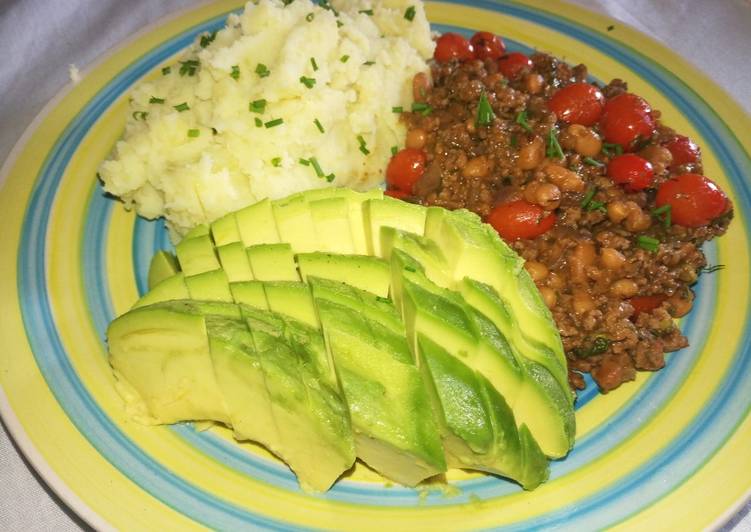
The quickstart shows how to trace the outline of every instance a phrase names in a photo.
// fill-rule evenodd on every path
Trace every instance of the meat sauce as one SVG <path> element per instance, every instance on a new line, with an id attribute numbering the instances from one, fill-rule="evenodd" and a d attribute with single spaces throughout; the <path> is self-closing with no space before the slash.
<path id="1" fill-rule="evenodd" d="M 637 371 L 662 369 L 665 354 L 688 344 L 673 320 L 690 312 L 694 296 L 692 288 L 701 272 L 716 269 L 708 266 L 700 245 L 726 231 L 733 214 L 731 202 L 713 182 L 704 176 L 699 148 L 690 140 L 661 122 L 659 113 L 617 78 L 603 87 L 589 81 L 586 65 L 571 66 L 547 54 L 506 54 L 501 38 L 482 32 L 469 41 L 460 36 L 439 37 L 431 79 L 421 74 L 414 79 L 415 106 L 401 116 L 408 127 L 406 148 L 395 155 L 387 170 L 387 194 L 413 202 L 455 209 L 466 208 L 482 216 L 526 261 L 526 268 L 537 285 L 560 330 L 569 365 L 569 379 L 573 388 L 584 388 L 583 373 L 590 373 L 604 393 L 635 377 Z"/>

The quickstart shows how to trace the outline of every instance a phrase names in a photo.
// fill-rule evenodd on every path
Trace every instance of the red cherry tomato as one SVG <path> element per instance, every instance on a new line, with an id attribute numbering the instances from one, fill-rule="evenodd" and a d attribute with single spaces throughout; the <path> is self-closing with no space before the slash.
<path id="1" fill-rule="evenodd" d="M 406 193 L 411 193 L 414 185 L 422 176 L 425 172 L 426 160 L 426 155 L 424 151 L 413 148 L 405 148 L 398 152 L 390 161 L 386 170 L 386 182 L 390 188 L 397 189 Z"/>
<path id="2" fill-rule="evenodd" d="M 410 196 L 410 193 L 399 189 L 385 189 L 384 194 L 393 198 L 402 200 Z"/>
<path id="3" fill-rule="evenodd" d="M 672 155 L 671 168 L 690 163 L 694 163 L 698 161 L 700 157 L 700 148 L 686 136 L 678 135 L 663 146 L 668 149 Z"/>
<path id="4" fill-rule="evenodd" d="M 698 227 L 706 225 L 715 218 L 726 212 L 730 206 L 729 200 L 723 191 L 713 182 L 702 175 L 689 173 L 677 176 L 661 184 L 657 191 L 656 200 L 657 208 L 669 204 L 672 223 L 688 227 Z"/>
<path id="5" fill-rule="evenodd" d="M 605 104 L 600 125 L 601 131 L 606 142 L 620 144 L 624 150 L 629 150 L 638 138 L 650 138 L 655 130 L 654 120 L 651 114 L 652 110 L 648 103 L 639 96 L 629 93 L 623 93 L 608 100 Z"/>
<path id="6" fill-rule="evenodd" d="M 630 318 L 635 319 L 639 314 L 652 311 L 659 307 L 667 298 L 667 296 L 663 294 L 656 294 L 658 295 L 637 296 L 633 297 L 628 300 L 631 305 L 634 309 L 634 312 Z"/>
<path id="7" fill-rule="evenodd" d="M 509 79 L 516 79 L 524 69 L 532 68 L 532 61 L 524 54 L 517 52 L 512 52 L 502 56 L 498 61 L 499 69 L 504 76 Z"/>
<path id="8" fill-rule="evenodd" d="M 505 53 L 505 44 L 500 37 L 489 32 L 478 32 L 471 38 L 470 42 L 474 50 L 475 58 L 480 59 L 498 59 Z"/>
<path id="9" fill-rule="evenodd" d="M 522 200 L 517 200 L 507 203 L 498 205 L 491 212 L 487 220 L 505 240 L 515 240 L 525 238 L 534 238 L 541 235 L 553 227 L 557 216 L 553 213 L 549 213 L 538 206 Z"/>
<path id="10" fill-rule="evenodd" d="M 598 122 L 602 114 L 604 103 L 604 96 L 598 88 L 588 83 L 573 83 L 557 91 L 548 102 L 548 106 L 551 111 L 555 112 L 559 120 L 571 124 L 578 124 L 590 126 Z"/>
<path id="11" fill-rule="evenodd" d="M 456 33 L 445 33 L 439 37 L 436 43 L 436 47 L 434 53 L 434 59 L 438 62 L 447 62 L 456 59 L 460 61 L 467 61 L 474 57 L 473 47 L 467 39 Z"/>
<path id="12" fill-rule="evenodd" d="M 624 185 L 627 190 L 634 191 L 642 190 L 649 187 L 652 183 L 654 175 L 653 165 L 645 159 L 635 154 L 624 154 L 615 157 L 610 160 L 607 167 L 607 175 L 617 184 Z"/>

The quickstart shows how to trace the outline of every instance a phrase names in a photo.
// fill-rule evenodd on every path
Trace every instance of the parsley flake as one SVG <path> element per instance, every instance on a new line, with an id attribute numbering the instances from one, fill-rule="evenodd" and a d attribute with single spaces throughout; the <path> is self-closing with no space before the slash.
<path id="1" fill-rule="evenodd" d="M 260 114 L 264 113 L 266 108 L 267 102 L 265 99 L 254 100 L 254 101 L 250 102 L 249 107 L 249 111 Z"/>
<path id="2" fill-rule="evenodd" d="M 269 76 L 271 72 L 265 64 L 259 63 L 256 67 L 255 72 L 259 77 L 264 78 Z"/>
<path id="3" fill-rule="evenodd" d="M 404 17 L 405 19 L 411 22 L 412 22 L 416 14 L 416 10 L 415 6 L 410 6 L 405 10 Z"/>
<path id="4" fill-rule="evenodd" d="M 179 112 L 181 112 L 186 111 L 190 109 L 189 105 L 185 102 L 183 102 L 179 104 L 172 107 Z"/>
<path id="5" fill-rule="evenodd" d="M 198 60 L 187 60 L 185 61 L 180 61 L 181 67 L 180 65 L 179 74 L 182 76 L 188 75 L 189 76 L 194 76 L 200 64 Z"/>
<path id="6" fill-rule="evenodd" d="M 154 97 L 152 96 L 149 101 L 150 104 L 164 104 L 166 99 Z"/>
<path id="7" fill-rule="evenodd" d="M 231 71 L 230 75 L 233 79 L 238 80 L 240 76 L 240 72 L 239 67 L 238 65 L 234 65 L 231 67 Z"/>
<path id="8" fill-rule="evenodd" d="M 299 81 L 309 89 L 312 89 L 316 82 L 315 78 L 310 78 L 303 76 L 299 77 Z"/>
<path id="9" fill-rule="evenodd" d="M 201 48 L 205 48 L 206 47 L 213 42 L 216 37 L 217 32 L 215 30 L 214 32 L 207 34 L 202 35 L 200 40 L 200 44 Z"/>

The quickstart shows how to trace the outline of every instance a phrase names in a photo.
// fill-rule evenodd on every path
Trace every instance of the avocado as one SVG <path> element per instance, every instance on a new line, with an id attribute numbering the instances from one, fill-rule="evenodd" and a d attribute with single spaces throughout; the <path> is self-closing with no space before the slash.
<path id="1" fill-rule="evenodd" d="M 150 263 L 148 274 L 148 286 L 149 290 L 153 289 L 156 285 L 180 271 L 176 257 L 171 253 L 164 250 L 159 250 L 154 255 Z"/>
<path id="2" fill-rule="evenodd" d="M 313 252 L 319 250 L 319 241 L 311 213 L 310 207 L 304 196 L 298 195 L 280 200 L 272 201 L 272 212 L 281 241 L 289 243 L 296 253 Z"/>
<path id="3" fill-rule="evenodd" d="M 276 244 L 263 244 L 255 245 L 245 248 L 254 278 L 261 281 L 300 281 L 291 246 L 287 243 L 278 243 Z"/>
<path id="4" fill-rule="evenodd" d="M 382 226 L 392 227 L 418 234 L 423 234 L 425 221 L 426 211 L 424 207 L 387 197 L 380 199 L 373 199 L 366 201 L 363 205 L 363 216 L 362 220 L 365 230 L 368 254 L 373 256 L 382 257 L 380 230 Z"/>
<path id="5" fill-rule="evenodd" d="M 369 291 L 374 294 L 381 297 L 387 297 L 389 293 L 390 279 L 390 269 L 388 263 L 379 258 L 360 255 L 345 255 L 318 252 L 297 254 L 296 258 L 301 277 L 305 282 L 308 276 L 315 276 L 321 278 L 336 279 L 356 288 Z"/>
<path id="6" fill-rule="evenodd" d="M 216 247 L 222 269 L 226 272 L 229 282 L 249 281 L 254 279 L 253 273 L 248 258 L 246 250 L 242 242 L 235 242 L 222 245 Z"/>
<path id="7" fill-rule="evenodd" d="M 348 191 L 345 196 L 348 202 L 350 227 L 352 234 L 354 249 L 354 253 L 364 255 L 368 254 L 368 247 L 366 229 L 364 222 L 364 201 L 383 199 L 383 190 L 376 188 L 360 193 L 347 189 L 343 189 Z"/>
<path id="8" fill-rule="evenodd" d="M 209 226 L 205 224 L 199 224 L 186 233 L 183 237 L 182 240 L 190 239 L 195 237 L 209 235 L 210 231 Z"/>
<path id="9" fill-rule="evenodd" d="M 376 341 L 366 320 L 351 309 L 326 300 L 316 300 L 325 337 L 351 417 L 358 457 L 387 478 L 404 485 L 413 486 L 425 479 L 446 471 L 446 465 L 438 430 L 433 414 L 430 399 L 420 374 L 416 367 L 396 358 L 389 352 L 373 347 Z"/>
<path id="10" fill-rule="evenodd" d="M 185 281 L 183 272 L 180 272 L 160 282 L 144 295 L 134 304 L 133 308 L 143 307 L 158 302 L 171 300 L 188 299 L 190 296 Z"/>
<path id="11" fill-rule="evenodd" d="M 218 247 L 235 242 L 241 242 L 241 237 L 237 225 L 235 213 L 234 212 L 226 215 L 218 219 L 211 223 L 210 228 L 214 243 Z"/>
<path id="12" fill-rule="evenodd" d="M 213 243 L 210 236 L 206 234 L 185 239 L 178 243 L 176 247 L 176 251 L 181 270 L 185 273 L 186 276 L 194 275 L 220 268 L 220 264 L 216 256 Z"/>
<path id="13" fill-rule="evenodd" d="M 222 301 L 229 302 L 233 301 L 232 294 L 229 288 L 229 282 L 224 271 L 219 269 L 185 277 L 185 282 L 191 299 L 198 300 Z"/>
<path id="14" fill-rule="evenodd" d="M 245 281 L 241 282 L 233 282 L 229 285 L 232 296 L 235 303 L 249 306 L 261 309 L 268 309 L 268 305 L 264 289 L 263 282 L 259 281 Z"/>
<path id="15" fill-rule="evenodd" d="M 310 213 L 315 227 L 316 234 L 320 236 L 318 240 L 320 247 L 319 251 L 346 254 L 354 254 L 355 250 L 349 220 L 349 201 L 344 197 L 330 197 L 309 202 Z"/>
<path id="16" fill-rule="evenodd" d="M 318 328 L 318 320 L 309 288 L 306 284 L 300 282 L 282 281 L 277 281 L 273 282 L 269 281 L 264 283 L 264 288 L 267 301 L 270 310 L 290 317 L 300 321 L 313 327 Z"/>
<path id="17" fill-rule="evenodd" d="M 261 244 L 273 244 L 281 242 L 274 220 L 272 210 L 270 199 L 265 199 L 240 210 L 235 213 L 236 224 L 243 243 L 246 247 Z"/>
<path id="18" fill-rule="evenodd" d="M 450 288 L 454 283 L 447 273 L 448 267 L 443 252 L 434 241 L 417 234 L 390 227 L 383 226 L 380 231 L 381 245 L 381 254 L 385 260 L 390 260 L 393 249 L 399 249 L 419 263 L 430 280 L 439 286 L 445 288 Z"/>

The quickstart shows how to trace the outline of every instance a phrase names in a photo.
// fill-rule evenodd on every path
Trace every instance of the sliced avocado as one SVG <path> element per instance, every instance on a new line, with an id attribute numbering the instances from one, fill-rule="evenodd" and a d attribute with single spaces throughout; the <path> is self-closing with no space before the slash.
<path id="1" fill-rule="evenodd" d="M 159 250 L 154 255 L 150 263 L 148 274 L 148 286 L 149 291 L 162 281 L 174 275 L 180 271 L 176 257 L 171 253 L 164 250 Z"/>
<path id="2" fill-rule="evenodd" d="M 357 255 L 343 255 L 319 252 L 298 254 L 296 258 L 301 277 L 305 282 L 309 276 L 339 280 L 359 289 L 366 290 L 378 296 L 387 297 L 389 293 L 390 279 L 390 268 L 387 262 L 376 257 Z"/>
<path id="3" fill-rule="evenodd" d="M 249 281 L 254 279 L 253 273 L 248 258 L 246 250 L 242 242 L 235 242 L 222 245 L 216 248 L 221 264 L 222 269 L 225 271 L 230 282 Z"/>
<path id="4" fill-rule="evenodd" d="M 232 294 L 229 287 L 229 282 L 225 273 L 222 269 L 218 269 L 199 274 L 185 277 L 185 282 L 191 299 L 198 300 L 220 301 L 233 302 Z"/>
<path id="5" fill-rule="evenodd" d="M 264 288 L 267 301 L 270 310 L 293 318 L 313 327 L 318 328 L 318 320 L 309 287 L 305 284 L 300 282 L 284 281 L 279 281 L 273 282 L 269 281 L 264 283 Z"/>
<path id="6" fill-rule="evenodd" d="M 348 202 L 349 208 L 349 217 L 350 227 L 352 234 L 354 249 L 354 253 L 364 255 L 368 254 L 368 247 L 366 231 L 366 227 L 364 221 L 363 203 L 371 199 L 375 200 L 383 198 L 383 190 L 376 188 L 360 193 L 347 189 L 342 189 L 348 191 L 345 196 Z"/>
<path id="7" fill-rule="evenodd" d="M 431 281 L 444 288 L 450 288 L 454 283 L 447 273 L 448 267 L 443 252 L 434 241 L 417 234 L 386 226 L 382 226 L 380 230 L 381 246 L 381 252 L 384 260 L 390 260 L 393 249 L 399 249 L 417 261 L 422 267 Z"/>
<path id="8" fill-rule="evenodd" d="M 272 201 L 272 208 L 274 219 L 281 241 L 289 243 L 296 253 L 314 252 L 320 249 L 318 236 L 317 236 L 309 204 L 302 195 L 296 195 L 280 200 Z"/>
<path id="9" fill-rule="evenodd" d="M 183 240 L 191 239 L 195 237 L 209 235 L 210 231 L 209 226 L 205 224 L 201 224 L 196 226 L 189 231 L 184 235 Z"/>
<path id="10" fill-rule="evenodd" d="M 345 254 L 354 254 L 355 250 L 349 220 L 349 201 L 344 197 L 330 197 L 309 202 L 310 212 L 315 227 L 315 231 L 319 238 L 320 251 Z"/>
<path id="11" fill-rule="evenodd" d="M 254 278 L 261 281 L 300 281 L 292 249 L 289 243 L 278 243 L 276 244 L 264 244 L 254 245 L 246 248 L 247 255 L 252 271 Z"/>
<path id="12" fill-rule="evenodd" d="M 230 283 L 230 290 L 235 303 L 242 304 L 261 309 L 268 309 L 268 305 L 265 294 L 263 282 L 259 281 L 246 281 Z"/>
<path id="13" fill-rule="evenodd" d="M 300 355 L 278 337 L 253 328 L 249 325 L 261 363 L 267 388 L 271 402 L 271 410 L 275 423 L 279 430 L 281 443 L 279 453 L 294 472 L 304 490 L 315 492 L 325 491 L 354 463 L 355 455 L 351 426 L 345 405 L 337 392 L 324 384 Z"/>
<path id="14" fill-rule="evenodd" d="M 194 275 L 220 268 L 220 264 L 216 256 L 213 243 L 210 236 L 208 234 L 184 239 L 176 246 L 177 257 L 179 261 L 181 269 L 187 276 Z"/>
<path id="15" fill-rule="evenodd" d="M 417 368 L 396 358 L 390 352 L 374 348 L 375 339 L 365 319 L 351 310 L 326 300 L 316 300 L 324 333 L 351 416 L 358 457 L 385 477 L 402 484 L 412 486 L 427 478 L 446 471 L 446 464 L 428 393 Z"/>
<path id="16" fill-rule="evenodd" d="M 218 247 L 235 242 L 241 242 L 241 236 L 237 225 L 235 213 L 234 212 L 226 215 L 218 219 L 211 223 L 210 228 L 214 243 Z"/>
<path id="17" fill-rule="evenodd" d="M 235 213 L 236 223 L 243 243 L 246 247 L 261 244 L 273 244 L 281 242 L 274 220 L 270 200 L 265 199 L 240 210 Z"/>
<path id="18" fill-rule="evenodd" d="M 372 199 L 363 203 L 363 222 L 365 229 L 368 254 L 373 256 L 382 257 L 380 230 L 382 226 L 391 227 L 418 234 L 423 234 L 425 221 L 426 211 L 425 207 L 387 197 L 380 199 Z"/>
<path id="19" fill-rule="evenodd" d="M 321 188 L 311 189 L 289 196 L 293 197 L 298 195 L 303 197 L 307 202 L 312 202 L 325 199 L 336 198 L 349 197 L 350 193 L 353 192 L 351 189 L 343 187 L 323 187 Z"/>
<path id="20" fill-rule="evenodd" d="M 163 301 L 185 299 L 189 299 L 190 296 L 185 281 L 183 273 L 180 272 L 160 282 L 144 295 L 134 304 L 133 308 L 143 307 L 155 303 Z"/>
<path id="21" fill-rule="evenodd" d="M 133 309 L 113 321 L 109 326 L 107 332 L 111 364 L 119 379 L 124 380 L 135 390 L 146 405 L 150 414 L 160 423 L 172 423 L 188 420 L 213 420 L 229 423 L 230 419 L 226 405 L 215 378 L 209 351 L 209 344 L 204 316 L 190 312 L 190 307 L 170 302 Z"/>

